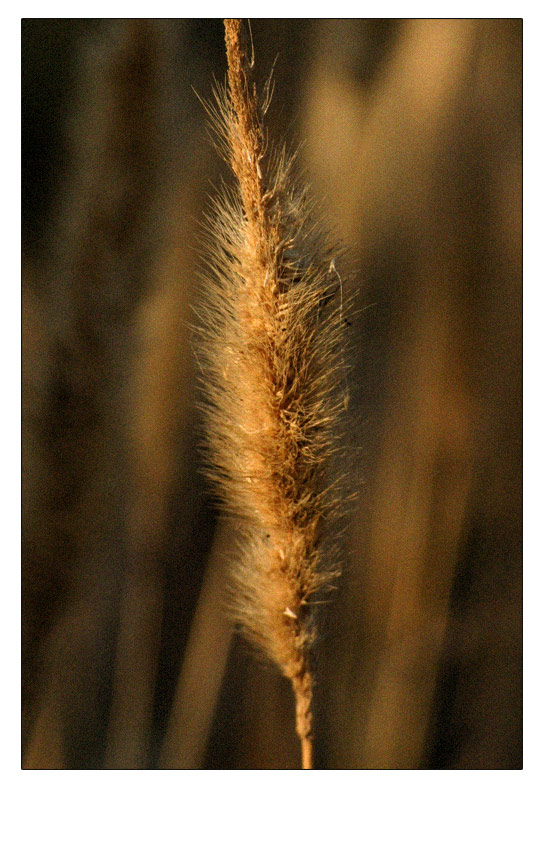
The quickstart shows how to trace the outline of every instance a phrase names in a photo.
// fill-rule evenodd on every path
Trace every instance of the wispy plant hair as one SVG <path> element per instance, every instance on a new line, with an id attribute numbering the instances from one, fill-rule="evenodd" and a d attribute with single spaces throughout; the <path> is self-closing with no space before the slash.
<path id="1" fill-rule="evenodd" d="M 269 150 L 262 125 L 268 97 L 261 109 L 251 74 L 253 59 L 248 57 L 240 20 L 225 20 L 229 88 L 220 90 L 210 111 L 221 149 L 235 176 L 234 190 L 226 189 L 216 198 L 208 229 L 208 278 L 201 311 L 205 373 L 207 437 L 210 469 L 226 509 L 235 515 L 239 526 L 240 550 L 234 573 L 233 599 L 236 616 L 250 638 L 292 682 L 296 701 L 296 724 L 302 747 L 303 767 L 312 767 L 312 695 L 313 691 L 312 648 L 316 634 L 315 605 L 340 571 L 329 537 L 341 503 L 329 470 L 338 442 L 345 397 L 342 391 L 345 332 L 341 281 L 335 265 L 335 254 L 312 216 L 313 208 L 294 173 L 294 162 L 283 151 Z"/>

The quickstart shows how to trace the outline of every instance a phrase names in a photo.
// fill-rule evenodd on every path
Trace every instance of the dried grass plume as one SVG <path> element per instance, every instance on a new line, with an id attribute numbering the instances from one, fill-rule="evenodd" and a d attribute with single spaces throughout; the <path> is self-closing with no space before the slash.
<path id="1" fill-rule="evenodd" d="M 210 109 L 219 144 L 235 176 L 235 188 L 217 197 L 209 228 L 209 270 L 202 313 L 208 442 L 211 470 L 226 508 L 236 516 L 241 542 L 233 592 L 236 615 L 251 640 L 260 647 L 292 683 L 296 701 L 296 724 L 302 747 L 303 768 L 312 768 L 312 694 L 313 690 L 312 649 L 316 634 L 315 605 L 319 596 L 331 586 L 339 571 L 330 537 L 341 505 L 330 468 L 346 399 L 342 391 L 345 332 L 341 282 L 332 253 L 312 216 L 312 207 L 294 175 L 292 158 L 268 148 L 263 123 L 268 97 L 260 108 L 240 20 L 225 20 L 229 89 L 218 92 L 218 106 Z"/>

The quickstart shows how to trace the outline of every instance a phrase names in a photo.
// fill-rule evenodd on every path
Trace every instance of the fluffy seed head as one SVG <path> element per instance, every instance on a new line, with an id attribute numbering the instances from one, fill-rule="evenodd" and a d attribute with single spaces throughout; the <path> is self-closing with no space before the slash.
<path id="1" fill-rule="evenodd" d="M 344 315 L 342 311 L 341 280 L 324 237 L 311 218 L 313 209 L 294 175 L 293 162 L 282 153 L 267 152 L 255 88 L 249 80 L 249 63 L 243 49 L 239 22 L 226 21 L 226 35 L 229 64 L 229 90 L 218 92 L 218 105 L 209 111 L 219 136 L 219 144 L 236 177 L 236 187 L 216 199 L 208 231 L 209 247 L 205 302 L 201 310 L 210 469 L 226 508 L 236 516 L 241 538 L 233 592 L 237 616 L 252 640 L 296 683 L 307 682 L 309 652 L 315 633 L 313 605 L 317 595 L 338 575 L 326 539 L 339 503 L 331 485 L 330 461 L 337 443 L 338 422 L 343 410 Z M 299 734 L 305 716 L 299 711 Z"/>

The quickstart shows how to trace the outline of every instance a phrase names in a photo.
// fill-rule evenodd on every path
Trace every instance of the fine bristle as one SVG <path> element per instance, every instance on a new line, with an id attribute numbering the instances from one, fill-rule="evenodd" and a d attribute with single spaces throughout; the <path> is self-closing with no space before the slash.
<path id="1" fill-rule="evenodd" d="M 293 682 L 297 703 L 297 726 L 301 739 L 311 733 L 311 689 L 310 651 L 315 635 L 314 602 L 339 573 L 327 536 L 338 502 L 330 472 L 330 460 L 338 440 L 338 423 L 343 410 L 344 319 L 340 277 L 332 253 L 311 216 L 312 210 L 293 173 L 293 163 L 283 154 L 266 154 L 255 89 L 249 81 L 249 65 L 242 46 L 239 22 L 225 21 L 229 65 L 229 92 L 219 96 L 214 121 L 220 132 L 221 145 L 236 176 L 236 192 L 225 192 L 216 202 L 209 232 L 208 279 L 201 312 L 210 470 L 226 508 L 236 516 L 241 538 L 233 592 L 236 616 L 249 636 Z"/>

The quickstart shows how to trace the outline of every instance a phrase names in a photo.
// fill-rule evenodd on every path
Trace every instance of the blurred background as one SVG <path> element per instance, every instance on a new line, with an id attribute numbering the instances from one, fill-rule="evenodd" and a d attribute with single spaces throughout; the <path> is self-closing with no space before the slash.
<path id="1" fill-rule="evenodd" d="M 300 760 L 290 685 L 245 644 L 224 613 L 232 528 L 222 522 L 200 465 L 199 363 L 191 335 L 202 267 L 202 217 L 228 171 L 210 142 L 203 105 L 226 72 L 221 20 L 137 20 L 27 19 L 22 22 L 22 220 L 23 440 L 22 742 L 24 768 L 297 768 Z M 351 481 L 357 497 L 347 525 L 344 573 L 335 599 L 323 612 L 323 633 L 317 649 L 316 766 L 323 768 L 519 768 L 522 764 L 521 258 L 522 28 L 521 20 L 265 20 L 252 20 L 257 79 L 263 86 L 275 61 L 275 90 L 267 122 L 270 138 L 300 149 L 300 164 L 329 229 L 349 248 L 342 274 L 356 301 L 350 327 L 349 424 Z"/>

